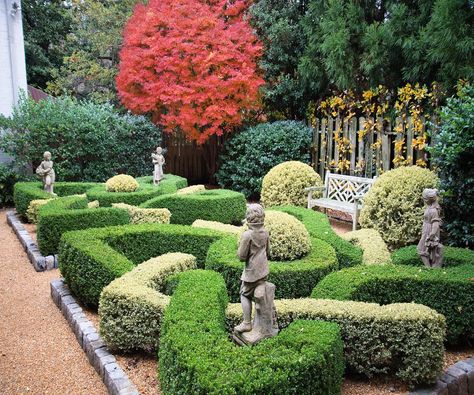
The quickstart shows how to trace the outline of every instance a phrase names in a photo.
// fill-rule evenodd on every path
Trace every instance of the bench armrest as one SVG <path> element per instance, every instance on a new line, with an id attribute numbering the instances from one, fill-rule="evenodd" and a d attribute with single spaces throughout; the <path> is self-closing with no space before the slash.
<path id="1" fill-rule="evenodd" d="M 326 187 L 324 186 L 316 186 L 312 187 L 308 187 L 304 189 L 305 192 L 322 191 L 326 189 Z"/>
<path id="2" fill-rule="evenodd" d="M 359 202 L 363 201 L 363 199 L 365 195 L 366 194 L 358 193 L 360 194 L 356 194 L 354 197 L 355 202 Z"/>

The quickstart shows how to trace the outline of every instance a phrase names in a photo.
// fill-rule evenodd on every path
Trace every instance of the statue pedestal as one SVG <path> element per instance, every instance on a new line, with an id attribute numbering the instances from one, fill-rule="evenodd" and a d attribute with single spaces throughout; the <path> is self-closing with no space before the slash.
<path id="1" fill-rule="evenodd" d="M 265 283 L 255 288 L 254 296 L 255 300 L 255 316 L 252 325 L 252 330 L 248 332 L 239 332 L 234 330 L 233 338 L 236 343 L 240 345 L 254 345 L 264 339 L 276 336 L 278 333 L 278 328 L 276 320 L 276 310 L 274 305 L 275 285 L 266 281 Z"/>

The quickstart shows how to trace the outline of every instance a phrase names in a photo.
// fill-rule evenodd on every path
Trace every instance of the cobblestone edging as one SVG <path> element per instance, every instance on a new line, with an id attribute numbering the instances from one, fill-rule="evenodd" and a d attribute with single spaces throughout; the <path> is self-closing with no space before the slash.
<path id="1" fill-rule="evenodd" d="M 427 388 L 421 388 L 409 393 L 409 395 L 474 395 L 474 357 L 463 361 L 460 361 L 451 366 L 443 373 L 434 386 Z"/>
<path id="2" fill-rule="evenodd" d="M 17 213 L 13 211 L 8 211 L 6 215 L 7 219 L 7 223 L 11 226 L 14 232 L 17 236 L 29 259 L 35 270 L 39 272 L 41 271 L 50 270 L 58 267 L 58 260 L 57 255 L 42 256 L 36 243 L 32 238 L 21 222 Z"/>
<path id="3" fill-rule="evenodd" d="M 54 302 L 61 311 L 75 334 L 77 340 L 87 356 L 90 362 L 102 379 L 110 395 L 140 395 L 137 389 L 117 363 L 116 359 L 109 351 L 93 325 L 87 318 L 82 309 L 76 302 L 63 280 L 55 280 L 51 282 L 51 296 Z"/>

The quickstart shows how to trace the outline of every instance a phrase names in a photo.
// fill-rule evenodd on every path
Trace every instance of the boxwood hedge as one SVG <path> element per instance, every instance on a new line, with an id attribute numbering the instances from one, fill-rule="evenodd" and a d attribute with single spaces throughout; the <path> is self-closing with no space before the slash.
<path id="1" fill-rule="evenodd" d="M 61 273 L 73 293 L 85 304 L 94 306 L 98 304 L 100 294 L 103 288 L 116 278 L 131 270 L 137 265 L 151 258 L 170 252 L 180 252 L 192 254 L 196 257 L 198 267 L 203 267 L 207 252 L 211 244 L 223 236 L 220 232 L 177 225 L 155 224 L 141 224 L 99 228 L 68 232 L 62 236 L 59 251 L 59 265 Z"/>
<path id="2" fill-rule="evenodd" d="M 328 243 L 311 236 L 311 250 L 309 254 L 298 260 L 288 261 L 269 262 L 270 270 L 269 280 L 276 285 L 276 298 L 294 298 L 308 296 L 316 284 L 325 276 L 332 271 L 337 270 L 338 265 L 334 249 Z M 205 265 L 206 269 L 214 270 L 222 274 L 226 283 L 229 294 L 232 301 L 239 301 L 240 278 L 245 264 L 239 260 L 237 256 L 238 241 L 236 235 L 230 235 L 212 244 L 209 249 Z"/>
<path id="3" fill-rule="evenodd" d="M 246 205 L 246 200 L 243 194 L 229 190 L 221 189 L 217 190 L 209 190 L 188 194 L 175 194 L 156 197 L 142 204 L 140 207 L 147 208 L 167 208 L 172 212 L 171 223 L 176 224 L 191 225 L 195 220 L 200 219 L 212 221 L 216 221 L 229 224 L 240 224 L 245 217 Z"/>
<path id="4" fill-rule="evenodd" d="M 141 177 L 136 179 L 139 183 L 139 188 L 134 192 L 107 192 L 105 188 L 105 184 L 101 184 L 91 189 L 86 192 L 89 201 L 98 200 L 101 207 L 110 207 L 114 203 L 124 203 L 136 206 L 154 197 L 166 194 L 171 194 L 175 192 L 179 189 L 187 186 L 187 179 L 174 175 L 166 174 L 163 180 L 156 187 L 152 182 L 152 177 Z"/>
<path id="5" fill-rule="evenodd" d="M 302 222 L 303 222 L 311 236 L 323 240 L 331 245 L 335 249 L 340 268 L 356 266 L 362 263 L 363 254 L 362 249 L 343 239 L 335 233 L 330 224 L 328 217 L 324 214 L 313 210 L 300 207 L 290 206 L 275 206 L 268 209 L 282 211 L 292 215 Z"/>
<path id="6" fill-rule="evenodd" d="M 26 219 L 26 213 L 31 201 L 37 199 L 47 199 L 51 198 L 51 195 L 43 190 L 42 182 L 19 182 L 14 185 L 14 202 L 16 210 L 22 217 L 24 219 Z M 65 196 L 85 193 L 88 189 L 101 185 L 97 183 L 66 182 L 58 182 L 54 184 L 54 192 L 59 196 Z"/>
<path id="7" fill-rule="evenodd" d="M 116 208 L 101 208 L 89 209 L 87 198 L 79 196 L 69 196 L 52 200 L 40 208 L 39 213 L 37 227 L 37 239 L 40 252 L 44 255 L 56 254 L 58 252 L 61 235 L 67 231 L 118 225 L 122 225 L 130 223 L 130 217 L 127 210 Z"/>
<path id="8" fill-rule="evenodd" d="M 328 275 L 313 290 L 312 297 L 319 298 L 373 302 L 384 304 L 403 302 L 413 302 L 423 304 L 432 308 L 446 317 L 447 327 L 447 341 L 454 344 L 474 339 L 474 281 L 474 264 L 465 264 L 450 268 L 434 269 L 397 265 L 375 266 L 361 266 L 342 270 Z"/>
<path id="9" fill-rule="evenodd" d="M 100 324 L 100 333 L 109 348 L 127 352 L 133 350 L 153 351 L 156 347 L 160 332 L 161 321 L 165 310 L 169 303 L 170 297 L 160 291 L 168 277 L 176 273 L 196 268 L 196 258 L 192 255 L 180 253 L 170 253 L 149 260 L 139 265 L 129 272 L 116 279 L 104 288 L 100 296 L 99 308 Z"/>
<path id="10" fill-rule="evenodd" d="M 283 329 L 296 319 L 309 319 L 335 322 L 339 325 L 344 345 L 345 362 L 351 371 L 371 377 L 375 374 L 393 374 L 405 382 L 413 384 L 434 382 L 443 367 L 444 347 L 443 343 L 446 326 L 444 316 L 425 306 L 411 303 L 407 304 L 392 304 L 383 306 L 373 303 L 301 298 L 303 299 L 283 299 L 275 301 L 279 328 Z M 236 303 L 228 306 L 226 314 L 230 331 L 242 318 L 242 305 Z"/>
<path id="11" fill-rule="evenodd" d="M 466 264 L 474 265 L 474 251 L 466 248 L 444 247 L 443 256 L 443 264 L 445 267 L 449 267 Z M 417 266 L 422 266 L 422 262 L 417 252 L 417 245 L 412 245 L 398 249 L 392 253 L 391 257 L 394 264 Z"/>
<path id="12" fill-rule="evenodd" d="M 196 270 L 180 273 L 177 288 L 165 313 L 160 341 L 159 360 L 159 373 L 162 392 L 166 394 L 285 394 L 324 394 L 333 395 L 340 394 L 344 367 L 342 343 L 338 326 L 333 323 L 325 322 L 296 320 L 276 337 L 267 340 L 253 347 L 239 347 L 233 344 L 229 340 L 225 324 L 225 310 L 227 306 L 227 293 L 224 281 L 219 274 L 211 271 Z"/>

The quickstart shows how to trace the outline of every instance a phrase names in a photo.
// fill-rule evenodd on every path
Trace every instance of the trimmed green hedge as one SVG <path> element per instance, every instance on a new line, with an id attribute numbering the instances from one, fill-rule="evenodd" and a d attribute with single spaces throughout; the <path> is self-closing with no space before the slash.
<path id="1" fill-rule="evenodd" d="M 100 296 L 99 308 L 100 324 L 100 333 L 109 348 L 122 351 L 141 350 L 149 352 L 155 350 L 159 337 L 161 323 L 165 308 L 169 305 L 170 296 L 162 293 L 161 289 L 168 277 L 179 272 L 196 268 L 196 259 L 193 255 L 178 253 L 170 253 L 149 260 L 137 266 L 131 271 L 116 279 L 104 288 Z"/>
<path id="2" fill-rule="evenodd" d="M 443 269 L 434 269 L 397 265 L 375 266 L 361 266 L 342 270 L 328 275 L 313 289 L 312 298 L 326 298 L 340 300 L 350 300 L 372 302 L 383 304 L 402 302 L 413 302 L 426 305 L 445 316 L 447 324 L 447 341 L 453 344 L 474 339 L 474 281 L 474 265 L 469 264 Z"/>
<path id="3" fill-rule="evenodd" d="M 89 201 L 98 200 L 101 207 L 110 207 L 114 203 L 124 203 L 136 206 L 154 197 L 166 194 L 171 194 L 175 192 L 179 189 L 187 186 L 187 179 L 174 175 L 166 174 L 157 187 L 152 182 L 152 177 L 141 177 L 136 179 L 139 183 L 139 187 L 137 191 L 133 192 L 107 192 L 105 189 L 105 183 L 90 189 L 86 192 Z"/>
<path id="4" fill-rule="evenodd" d="M 196 256 L 198 267 L 203 267 L 207 252 L 211 244 L 223 236 L 220 232 L 177 225 L 155 224 L 141 224 L 139 225 L 127 225 L 75 231 L 65 233 L 61 239 L 59 251 L 59 264 L 61 273 L 71 290 L 83 303 L 93 306 L 97 306 L 102 289 L 116 278 L 131 270 L 137 265 L 151 258 L 170 252 L 182 252 Z"/>
<path id="5" fill-rule="evenodd" d="M 14 187 L 14 202 L 16 210 L 22 217 L 24 219 L 26 219 L 26 213 L 31 201 L 37 199 L 48 199 L 52 197 L 51 194 L 45 192 L 41 182 L 17 182 Z M 89 189 L 101 185 L 97 183 L 64 182 L 58 182 L 54 184 L 54 192 L 59 196 L 65 196 L 84 193 Z"/>
<path id="6" fill-rule="evenodd" d="M 209 190 L 188 194 L 176 194 L 156 197 L 142 204 L 140 207 L 147 208 L 166 208 L 170 210 L 172 214 L 171 219 L 171 224 L 176 224 L 191 225 L 195 220 L 200 219 L 212 221 L 216 221 L 228 224 L 241 224 L 245 216 L 246 208 L 246 200 L 243 194 L 229 190 L 221 189 L 216 190 Z"/>
<path id="7" fill-rule="evenodd" d="M 310 209 L 293 206 L 275 206 L 268 209 L 282 211 L 292 215 L 302 222 L 306 227 L 311 236 L 322 240 L 330 244 L 335 249 L 340 268 L 356 266 L 362 263 L 363 254 L 362 249 L 343 239 L 335 233 L 330 224 L 328 217 L 324 214 Z"/>
<path id="8" fill-rule="evenodd" d="M 309 254 L 299 260 L 287 261 L 269 262 L 270 270 L 269 281 L 276 285 L 276 298 L 295 298 L 308 296 L 316 284 L 329 273 L 337 269 L 338 265 L 334 249 L 327 243 L 311 236 L 311 250 Z M 239 301 L 240 278 L 245 264 L 239 260 L 237 256 L 238 241 L 236 236 L 232 235 L 217 241 L 210 246 L 207 256 L 205 268 L 210 270 L 214 270 L 222 274 L 226 283 L 228 292 L 232 301 Z"/>
<path id="9" fill-rule="evenodd" d="M 68 231 L 118 225 L 124 225 L 130 223 L 130 217 L 127 210 L 116 208 L 101 208 L 89 209 L 87 198 L 79 196 L 69 196 L 52 200 L 40 208 L 39 213 L 37 227 L 37 238 L 38 244 L 41 254 L 46 255 L 56 254 L 58 252 L 60 240 L 63 233 Z"/>
<path id="10" fill-rule="evenodd" d="M 445 267 L 449 267 L 467 264 L 474 265 L 474 251 L 466 248 L 444 247 L 443 256 L 443 263 Z M 412 245 L 397 250 L 392 253 L 391 257 L 394 264 L 417 266 L 422 266 L 423 264 L 417 252 L 417 245 Z"/>
<path id="11" fill-rule="evenodd" d="M 345 361 L 351 371 L 371 377 L 375 374 L 393 374 L 405 382 L 413 384 L 433 382 L 442 369 L 444 353 L 445 318 L 428 307 L 411 303 L 407 304 L 393 304 L 382 306 L 372 303 L 315 299 L 283 299 L 275 301 L 280 330 L 285 328 L 296 319 L 309 319 L 335 322 L 339 325 L 344 345 Z M 242 320 L 241 304 L 229 304 L 226 313 L 229 331 Z"/>
<path id="12" fill-rule="evenodd" d="M 227 291 L 222 277 L 214 272 L 197 270 L 180 273 L 178 285 L 165 314 L 160 341 L 159 360 L 159 372 L 161 387 L 163 394 L 286 394 L 320 394 L 335 395 L 340 394 L 344 364 L 339 328 L 334 323 L 296 320 L 276 337 L 267 340 L 253 347 L 239 347 L 230 342 L 225 325 L 225 310 L 227 306 Z"/>

